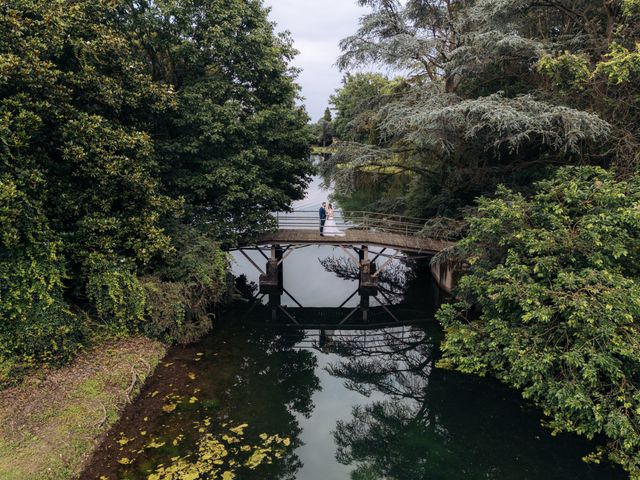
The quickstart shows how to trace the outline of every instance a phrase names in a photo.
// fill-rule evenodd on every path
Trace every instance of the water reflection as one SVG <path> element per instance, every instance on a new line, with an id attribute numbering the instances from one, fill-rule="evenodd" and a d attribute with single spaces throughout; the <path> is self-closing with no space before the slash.
<path id="1" fill-rule="evenodd" d="M 409 284 L 416 279 L 416 263 L 411 258 L 402 256 L 396 260 L 392 260 L 378 275 L 378 288 L 381 295 L 388 303 L 399 303 L 403 301 Z M 318 259 L 321 266 L 328 272 L 332 273 L 338 278 L 343 280 L 358 281 L 360 274 L 359 268 L 352 259 L 344 256 L 329 255 L 323 258 Z M 390 257 L 396 256 L 397 252 L 393 251 L 380 257 L 384 263 Z M 369 254 L 375 258 L 378 252 L 373 251 Z"/>
<path id="2" fill-rule="evenodd" d="M 143 479 L 173 466 L 195 467 L 199 479 L 226 478 L 203 472 L 201 460 L 213 450 L 202 451 L 203 440 L 217 448 L 221 443 L 226 453 L 221 458 L 223 468 L 231 468 L 237 480 L 277 479 L 298 480 L 483 479 L 612 479 L 625 477 L 608 467 L 587 465 L 579 459 L 591 449 L 587 441 L 569 435 L 553 438 L 539 426 L 540 413 L 526 408 L 517 394 L 490 380 L 434 369 L 440 332 L 434 323 L 421 328 L 402 326 L 376 330 L 350 331 L 334 330 L 329 337 L 331 348 L 319 349 L 320 332 L 248 327 L 233 322 L 220 327 L 214 335 L 195 347 L 174 349 L 145 388 L 139 400 L 126 411 L 122 421 L 115 427 L 82 479 Z M 246 459 L 277 435 L 278 450 L 267 451 L 266 460 L 252 469 Z M 234 445 L 227 440 L 230 429 L 246 424 Z M 234 446 L 250 448 L 242 453 L 233 450 Z M 166 405 L 176 405 L 168 412 Z M 131 463 L 120 463 L 126 457 Z"/>
<path id="3" fill-rule="evenodd" d="M 271 331 L 231 327 L 223 329 L 195 347 L 174 349 L 147 384 L 138 401 L 126 410 L 122 420 L 112 430 L 83 475 L 82 479 L 105 478 L 114 479 L 225 478 L 294 480 L 303 465 L 296 451 L 301 447 L 301 422 L 310 417 L 314 409 L 313 394 L 320 389 L 317 360 L 312 351 L 294 347 L 302 340 L 302 334 L 279 335 Z M 224 471 L 233 472 L 237 477 L 222 477 Z M 251 464 L 251 458 L 260 460 L 256 467 Z"/>
<path id="4" fill-rule="evenodd" d="M 328 372 L 337 379 L 341 379 L 346 387 L 367 397 L 376 396 L 376 400 L 353 406 L 350 420 L 338 421 L 334 433 L 337 461 L 355 468 L 351 475 L 354 480 L 401 479 L 405 480 L 440 479 L 604 479 L 625 478 L 622 474 L 606 466 L 588 465 L 579 460 L 594 446 L 570 434 L 554 438 L 539 425 L 540 412 L 525 408 L 517 394 L 490 380 L 449 372 L 434 368 L 439 333 L 435 325 L 425 329 L 404 329 L 380 332 L 375 342 L 357 337 L 336 344 L 336 350 L 342 358 L 328 367 Z"/>
<path id="5" fill-rule="evenodd" d="M 227 454 L 220 458 L 225 466 L 233 469 L 236 480 L 358 480 L 479 479 L 522 480 L 613 479 L 625 477 L 618 471 L 605 466 L 586 465 L 579 460 L 592 449 L 592 444 L 570 435 L 553 438 L 539 424 L 540 412 L 527 408 L 518 394 L 491 380 L 434 369 L 441 333 L 432 318 L 438 296 L 427 263 L 397 263 L 380 275 L 379 287 L 389 296 L 392 311 L 402 323 L 430 319 L 420 327 L 401 326 L 382 309 L 369 316 L 371 323 L 386 323 L 387 329 L 358 326 L 359 330 L 344 330 L 344 325 L 308 331 L 299 326 L 277 329 L 267 322 L 270 313 L 255 309 L 245 323 L 246 303 L 217 322 L 215 332 L 196 346 L 173 349 L 112 431 L 81 479 L 144 479 L 181 461 L 193 465 L 204 457 L 200 449 L 203 439 L 215 447 L 224 446 Z M 292 254 L 285 262 L 284 285 L 306 308 L 298 316 L 322 314 L 323 318 L 357 287 L 357 271 L 339 247 L 308 247 Z M 266 453 L 266 460 L 252 468 L 246 459 L 277 434 L 283 455 L 279 459 L 274 449 Z M 235 274 L 247 274 L 241 290 L 253 293 L 258 276 L 253 266 L 239 259 Z M 240 443 L 229 444 L 230 429 L 243 425 Z M 197 470 L 199 480 L 225 477 Z M 234 455 L 233 445 L 251 449 Z M 347 309 L 358 305 L 357 298 L 344 305 Z M 255 262 L 265 260 L 253 251 Z M 290 301 L 284 308 L 293 310 L 296 306 Z"/>

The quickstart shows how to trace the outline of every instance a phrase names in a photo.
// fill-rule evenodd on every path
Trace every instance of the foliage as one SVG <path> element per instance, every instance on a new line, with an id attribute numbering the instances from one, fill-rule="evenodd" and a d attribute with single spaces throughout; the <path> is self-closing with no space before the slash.
<path id="1" fill-rule="evenodd" d="M 1 50 L 4 74 L 0 78 L 0 110 L 8 136 L 4 144 L 2 171 L 16 179 L 27 195 L 40 199 L 43 211 L 51 226 L 64 240 L 64 251 L 78 266 L 89 251 L 123 254 L 143 261 L 167 247 L 169 241 L 158 228 L 159 206 L 167 200 L 158 194 L 151 138 L 141 130 L 148 111 L 161 110 L 168 97 L 166 92 L 146 75 L 115 16 L 113 1 L 77 2 L 70 9 L 63 1 L 41 2 L 22 0 L 4 5 L 0 25 L 2 35 Z M 39 184 L 28 179 L 40 178 Z"/>
<path id="2" fill-rule="evenodd" d="M 335 97 L 343 99 L 336 107 L 336 123 L 344 113 L 355 132 L 358 125 L 366 125 L 367 135 L 349 138 L 352 142 L 341 146 L 324 173 L 336 181 L 340 193 L 347 193 L 368 165 L 392 164 L 402 170 L 409 187 L 400 196 L 407 213 L 416 216 L 444 215 L 458 217 L 476 196 L 491 194 L 499 182 L 527 192 L 533 182 L 550 172 L 546 167 L 567 164 L 615 165 L 620 176 L 631 176 L 638 166 L 639 136 L 637 58 L 638 14 L 635 1 L 594 3 L 588 0 L 574 1 L 569 8 L 561 2 L 533 2 L 529 0 L 429 1 L 364 0 L 359 3 L 369 9 L 356 32 L 343 40 L 339 65 L 346 69 L 377 64 L 404 69 L 406 78 L 391 92 L 383 96 L 376 92 L 349 88 L 350 76 Z M 367 106 L 364 118 L 350 114 L 350 102 Z M 384 169 L 378 175 L 390 175 Z"/>
<path id="3" fill-rule="evenodd" d="M 272 463 L 274 459 L 282 458 L 290 442 L 290 438 L 282 438 L 277 435 L 260 434 L 260 440 L 255 444 L 247 443 L 244 437 L 244 429 L 248 424 L 242 424 L 228 429 L 229 433 L 217 437 L 209 433 L 202 436 L 197 445 L 197 452 L 193 455 L 172 459 L 172 464 L 167 466 L 161 465 L 154 472 L 148 476 L 148 480 L 199 479 L 204 478 L 211 479 L 232 480 L 236 478 L 239 471 L 254 470 L 264 463 Z"/>
<path id="4" fill-rule="evenodd" d="M 47 223 L 38 206 L 29 201 L 28 197 L 12 181 L 0 179 L 0 277 L 3 281 L 0 285 L 0 358 L 15 359 L 22 364 L 31 365 L 41 362 L 63 361 L 76 354 L 83 336 L 78 320 L 62 297 L 63 283 L 65 276 L 65 267 L 59 256 L 60 243 L 48 227 Z"/>
<path id="5" fill-rule="evenodd" d="M 68 359 L 82 340 L 87 311 L 117 335 L 145 331 L 173 341 L 188 341 L 209 330 L 212 320 L 205 311 L 224 293 L 226 263 L 219 248 L 272 226 L 268 211 L 286 209 L 292 199 L 300 198 L 309 180 L 307 116 L 296 104 L 298 88 L 289 62 L 295 52 L 287 35 L 276 35 L 260 1 L 170 0 L 159 2 L 131 2 L 123 0 L 74 1 L 0 0 L 0 156 L 2 247 L 0 266 L 2 355 L 16 355 L 28 362 Z M 182 241 L 187 230 L 196 244 Z M 181 299 L 170 308 L 159 303 Z M 84 309 L 77 317 L 70 311 Z"/>
<path id="6" fill-rule="evenodd" d="M 537 193 L 530 199 L 502 187 L 494 199 L 479 199 L 477 215 L 468 218 L 469 234 L 456 248 L 456 255 L 467 263 L 467 271 L 456 290 L 456 302 L 443 306 L 438 316 L 447 331 L 439 366 L 482 375 L 489 374 L 522 391 L 523 396 L 543 408 L 553 431 L 571 431 L 593 438 L 606 438 L 606 445 L 590 458 L 608 457 L 628 470 L 634 478 L 640 476 L 640 432 L 638 428 L 640 409 L 640 346 L 638 342 L 640 310 L 640 183 L 637 178 L 616 182 L 613 173 L 594 167 L 567 167 L 559 170 L 553 178 L 537 183 Z"/>
<path id="7" fill-rule="evenodd" d="M 150 275 L 142 279 L 148 302 L 149 320 L 145 326 L 145 333 L 170 343 L 189 343 L 198 339 L 211 330 L 212 326 L 214 305 L 222 300 L 227 289 L 228 259 L 217 243 L 195 231 L 187 229 L 176 236 L 176 252 L 167 259 L 167 263 L 154 275 Z"/>
<path id="8" fill-rule="evenodd" d="M 334 122 L 337 136 L 344 141 L 375 142 L 376 135 L 375 126 L 376 109 L 382 97 L 391 94 L 394 84 L 383 75 L 375 73 L 357 73 L 352 75 L 348 74 L 343 78 L 342 85 L 330 99 L 330 102 L 336 110 L 337 114 Z"/>
<path id="9" fill-rule="evenodd" d="M 166 200 L 158 194 L 154 177 L 151 138 L 135 127 L 146 110 L 158 109 L 166 97 L 159 86 L 152 83 L 115 20 L 113 2 L 76 2 L 71 6 L 62 1 L 40 2 L 23 0 L 3 4 L 0 10 L 0 57 L 2 61 L 0 80 L 0 110 L 2 143 L 0 174 L 9 193 L 2 214 L 8 216 L 2 270 L 0 277 L 7 300 L 2 302 L 2 325 L 7 335 L 5 345 L 24 361 L 44 362 L 68 359 L 77 349 L 82 336 L 78 318 L 72 314 L 63 298 L 65 287 L 72 285 L 78 294 L 85 288 L 100 315 L 117 314 L 116 323 L 134 322 L 125 306 L 130 300 L 124 284 L 136 279 L 119 279 L 116 268 L 107 268 L 105 258 L 115 258 L 143 262 L 168 246 L 168 240 L 158 225 L 160 206 Z"/>
<path id="10" fill-rule="evenodd" d="M 335 135 L 335 128 L 333 123 L 331 120 L 327 120 L 327 115 L 324 115 L 317 123 L 310 125 L 311 132 L 314 138 L 313 142 L 318 146 L 314 148 L 325 149 L 333 144 Z M 312 153 L 315 151 L 312 147 Z M 330 113 L 328 109 L 329 115 L 330 119 Z"/>
<path id="11" fill-rule="evenodd" d="M 631 82 L 636 83 L 640 77 L 640 43 L 637 43 L 634 50 L 630 50 L 623 46 L 616 43 L 610 44 L 610 52 L 605 55 L 603 61 L 599 62 L 594 70 L 594 75 L 603 74 L 607 79 L 608 83 L 616 85 L 625 84 Z"/>
<path id="12" fill-rule="evenodd" d="M 153 131 L 156 138 L 163 189 L 167 195 L 184 198 L 187 221 L 200 227 L 214 238 L 232 243 L 246 235 L 271 227 L 267 212 L 286 209 L 291 199 L 302 198 L 311 170 L 308 155 L 309 136 L 306 112 L 295 104 L 299 91 L 294 81 L 295 71 L 287 65 L 295 53 L 288 36 L 275 34 L 260 1 L 171 0 L 162 2 L 140 2 L 130 6 L 130 26 L 143 49 L 141 53 L 150 64 L 154 77 L 175 90 L 176 109 L 154 119 Z"/>
<path id="13" fill-rule="evenodd" d="M 119 259 L 91 253 L 86 260 L 85 268 L 87 276 L 86 287 L 87 297 L 95 308 L 98 319 L 105 323 L 115 335 L 125 335 L 129 333 L 139 333 L 141 324 L 145 318 L 146 295 L 138 279 L 133 265 L 124 258 Z"/>
<path id="14" fill-rule="evenodd" d="M 323 116 L 323 120 L 324 120 L 327 122 L 332 122 L 332 115 L 330 109 L 327 107 L 324 112 Z"/>

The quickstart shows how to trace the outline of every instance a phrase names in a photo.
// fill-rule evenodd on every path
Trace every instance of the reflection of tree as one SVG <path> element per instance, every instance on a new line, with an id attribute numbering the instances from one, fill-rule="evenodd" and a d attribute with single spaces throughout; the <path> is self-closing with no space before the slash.
<path id="1" fill-rule="evenodd" d="M 423 479 L 426 472 L 423 466 L 426 451 L 421 441 L 414 441 L 424 436 L 425 430 L 434 419 L 429 419 L 425 396 L 432 361 L 431 346 L 420 331 L 402 329 L 393 333 L 384 333 L 375 344 L 360 340 L 341 344 L 339 352 L 350 360 L 329 367 L 330 374 L 345 379 L 346 387 L 368 396 L 381 393 L 391 398 L 384 401 L 377 401 L 365 406 L 356 406 L 352 411 L 353 419 L 348 422 L 339 421 L 334 434 L 337 445 L 337 458 L 341 463 L 357 465 L 351 478 L 364 480 L 385 478 L 412 479 Z"/>
<path id="2" fill-rule="evenodd" d="M 523 410 L 521 397 L 493 381 L 432 368 L 436 350 L 433 340 L 421 330 L 412 329 L 380 334 L 376 342 L 358 339 L 340 343 L 338 352 L 346 359 L 329 367 L 329 373 L 345 380 L 346 387 L 373 398 L 370 403 L 353 407 L 351 420 L 338 422 L 334 434 L 339 462 L 355 466 L 352 480 L 495 479 L 611 479 L 624 477 L 606 467 L 587 465 L 580 460 L 592 448 L 579 438 L 570 436 L 553 438 L 539 426 L 539 412 Z"/>
<path id="3" fill-rule="evenodd" d="M 253 300 L 256 292 L 258 289 L 258 285 L 254 282 L 250 282 L 245 274 L 242 274 L 235 278 L 235 283 L 234 281 L 236 292 L 243 298 L 249 300 Z"/>
<path id="4" fill-rule="evenodd" d="M 255 367 L 272 363 L 274 367 L 267 376 L 269 382 L 277 382 L 282 392 L 282 399 L 292 412 L 296 412 L 308 418 L 315 407 L 312 401 L 313 394 L 320 389 L 320 380 L 314 373 L 318 362 L 315 356 L 311 351 L 294 348 L 304 337 L 304 332 L 300 331 L 294 333 L 290 331 L 285 335 L 277 335 L 267 329 L 261 331 L 257 329 L 250 332 L 251 341 L 261 346 L 261 350 L 264 354 L 264 358 L 252 358 Z"/>
<path id="5" fill-rule="evenodd" d="M 229 408 L 228 416 L 249 424 L 248 430 L 257 436 L 264 432 L 274 432 L 291 439 L 291 445 L 285 457 L 272 465 L 265 465 L 256 470 L 255 474 L 249 474 L 243 478 L 263 478 L 293 480 L 302 464 L 293 450 L 302 444 L 299 439 L 301 431 L 296 414 L 309 417 L 315 407 L 311 397 L 321 387 L 315 372 L 317 360 L 313 353 L 307 350 L 292 348 L 301 338 L 294 335 L 278 335 L 267 329 L 243 329 L 236 333 L 241 337 L 245 337 L 244 345 L 249 351 L 239 351 L 237 360 L 238 368 L 234 375 L 234 383 L 227 389 L 225 403 Z"/>
<path id="6" fill-rule="evenodd" d="M 378 277 L 378 287 L 385 295 L 395 303 L 402 301 L 407 289 L 408 285 L 415 277 L 414 269 L 406 263 L 398 260 L 385 267 Z M 319 261 L 325 270 L 333 273 L 339 278 L 349 280 L 359 280 L 359 268 L 350 258 L 329 256 Z"/>
<path id="7" fill-rule="evenodd" d="M 136 409 L 143 413 L 117 427 L 126 434 L 126 444 L 113 443 L 110 449 L 102 449 L 96 461 L 100 471 L 85 477 L 98 479 L 102 474 L 110 478 L 145 479 L 153 472 L 161 478 L 177 478 L 168 476 L 172 471 L 189 472 L 184 478 L 220 478 L 213 471 L 222 467 L 237 471 L 237 477 L 246 480 L 294 480 L 302 464 L 294 449 L 301 445 L 299 418 L 310 416 L 314 408 L 312 396 L 320 387 L 316 373 L 317 359 L 311 351 L 294 348 L 302 334 L 280 335 L 272 331 L 231 326 L 223 328 L 197 346 L 173 350 L 163 368 L 158 369 L 149 386 L 136 403 Z M 232 435 L 241 438 L 242 444 L 229 439 L 234 426 L 248 424 Z M 247 457 L 251 457 L 260 466 L 253 470 L 246 466 Z M 203 473 L 198 477 L 191 476 L 193 469 Z M 144 447 L 152 439 L 155 446 L 151 448 Z M 257 451 L 264 448 L 272 448 L 267 452 Z M 214 457 L 221 454 L 220 463 Z M 222 446 L 227 452 L 220 454 Z M 169 402 L 172 408 L 164 409 Z"/>

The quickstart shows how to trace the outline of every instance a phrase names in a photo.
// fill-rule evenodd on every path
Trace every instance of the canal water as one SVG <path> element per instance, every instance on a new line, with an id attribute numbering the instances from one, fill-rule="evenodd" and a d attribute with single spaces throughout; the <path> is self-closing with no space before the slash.
<path id="1" fill-rule="evenodd" d="M 249 302 L 239 302 L 219 319 L 213 333 L 194 346 L 173 348 L 119 422 L 109 434 L 81 479 L 86 479 L 363 480 L 482 479 L 527 480 L 614 479 L 626 477 L 610 466 L 586 464 L 581 459 L 597 446 L 571 434 L 554 436 L 540 426 L 541 412 L 527 405 L 518 394 L 493 380 L 434 368 L 442 333 L 433 316 L 438 297 L 428 270 L 428 259 L 402 259 L 381 276 L 381 287 L 388 298 L 372 302 L 368 321 L 379 326 L 371 330 L 358 327 L 361 311 L 345 323 L 350 329 L 308 329 L 277 326 L 287 320 L 282 314 L 274 324 L 268 308 L 260 305 L 249 312 Z M 297 318 L 311 318 L 315 323 L 343 317 L 359 304 L 357 295 L 340 310 L 335 309 L 358 287 L 346 255 L 339 247 L 311 246 L 295 252 L 284 261 L 284 287 L 305 308 L 301 309 L 288 295 L 281 300 L 285 309 Z M 306 200 L 295 207 L 314 210 L 327 196 L 316 179 Z M 246 275 L 248 283 L 257 281 L 258 272 L 243 256 L 235 255 L 234 273 Z M 261 265 L 266 261 L 256 252 L 249 253 Z"/>

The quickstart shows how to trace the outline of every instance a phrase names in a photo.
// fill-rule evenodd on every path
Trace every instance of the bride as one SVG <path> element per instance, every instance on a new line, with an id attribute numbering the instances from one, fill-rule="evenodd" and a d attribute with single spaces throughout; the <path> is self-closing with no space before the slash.
<path id="1" fill-rule="evenodd" d="M 345 233 L 338 229 L 334 217 L 334 211 L 331 203 L 329 203 L 327 211 L 327 219 L 324 226 L 324 236 L 345 236 Z"/>

